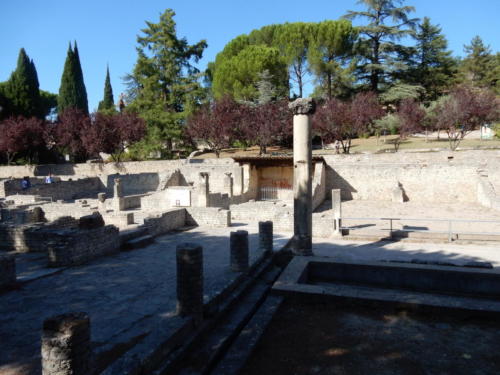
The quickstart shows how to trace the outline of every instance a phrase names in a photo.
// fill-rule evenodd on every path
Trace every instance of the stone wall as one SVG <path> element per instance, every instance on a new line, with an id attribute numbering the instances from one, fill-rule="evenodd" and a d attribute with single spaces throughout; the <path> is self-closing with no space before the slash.
<path id="1" fill-rule="evenodd" d="M 231 225 L 231 212 L 220 208 L 200 207 L 191 207 L 186 209 L 187 212 L 186 217 L 186 224 L 189 225 L 207 226 L 218 227 L 227 227 Z"/>
<path id="2" fill-rule="evenodd" d="M 2 224 L 0 226 L 0 251 L 14 251 L 22 253 L 31 252 L 47 252 L 47 245 L 52 239 L 52 233 L 56 230 L 75 228 L 78 226 L 78 220 L 71 217 L 63 217 L 58 220 L 47 224 L 30 224 L 24 225 Z"/>
<path id="3" fill-rule="evenodd" d="M 157 236 L 171 231 L 186 226 L 186 210 L 183 208 L 179 209 L 172 209 L 157 216 L 153 217 L 149 217 L 144 220 L 144 225 L 147 229 L 149 234 L 153 236 Z"/>
<path id="4" fill-rule="evenodd" d="M 50 184 L 45 183 L 39 179 L 33 179 L 31 188 L 22 191 L 20 180 L 16 179 L 3 181 L 4 189 L 4 196 L 8 196 L 17 194 L 22 195 L 35 195 L 45 197 L 50 197 L 54 200 L 68 200 L 82 198 L 87 198 L 96 197 L 98 192 L 105 189 L 99 178 L 84 178 L 70 181 L 57 181 Z"/>
<path id="5" fill-rule="evenodd" d="M 140 194 L 136 195 L 131 195 L 122 197 L 123 205 L 122 207 L 124 210 L 129 209 L 140 208 L 141 206 L 141 201 L 144 196 L 144 194 Z"/>
<path id="6" fill-rule="evenodd" d="M 327 165 L 326 182 L 326 190 L 342 189 L 342 200 L 358 199 L 363 200 L 391 200 L 391 192 L 400 183 L 406 195 L 410 201 L 423 202 L 477 202 L 477 171 L 479 160 L 467 160 L 459 153 L 453 155 L 460 155 L 459 159 L 448 159 L 447 153 L 429 153 L 427 154 L 410 154 L 414 160 L 407 154 L 398 159 L 393 154 L 390 159 L 387 155 L 355 155 L 341 157 L 336 155 L 324 156 Z"/>
<path id="7" fill-rule="evenodd" d="M 53 203 L 47 203 L 39 205 L 41 206 L 45 214 L 45 216 L 48 221 L 52 221 L 56 220 L 61 217 L 70 216 L 77 219 L 83 216 L 91 214 L 94 211 L 91 204 L 77 203 L 73 204 L 63 203 L 59 203 L 55 202 Z M 97 205 L 97 203 L 94 204 Z"/>
<path id="8" fill-rule="evenodd" d="M 87 229 L 58 231 L 53 233 L 52 241 L 48 245 L 48 265 L 52 267 L 71 266 L 83 264 L 91 260 L 103 256 L 118 253 L 120 245 L 118 228 L 112 225 L 97 227 L 99 228 Z"/>

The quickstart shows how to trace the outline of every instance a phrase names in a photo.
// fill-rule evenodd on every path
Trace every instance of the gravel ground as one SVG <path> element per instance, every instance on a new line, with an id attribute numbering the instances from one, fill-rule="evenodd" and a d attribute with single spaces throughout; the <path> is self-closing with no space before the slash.
<path id="1" fill-rule="evenodd" d="M 288 301 L 279 310 L 240 375 L 359 375 L 373 374 L 382 375 L 495 375 L 500 373 L 500 355 L 496 349 L 500 344 L 500 324 L 496 321 L 469 316 L 452 316 L 448 314 L 418 315 L 410 311 L 358 306 L 340 306 L 332 304 L 298 304 Z"/>

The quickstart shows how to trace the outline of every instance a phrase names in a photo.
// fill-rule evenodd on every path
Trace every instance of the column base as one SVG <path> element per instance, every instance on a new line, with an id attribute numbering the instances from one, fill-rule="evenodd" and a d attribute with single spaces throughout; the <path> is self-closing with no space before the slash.
<path id="1" fill-rule="evenodd" d="M 312 238 L 311 236 L 303 235 L 294 235 L 292 239 L 291 248 L 292 252 L 294 255 L 305 256 L 311 256 L 313 255 L 312 248 Z"/>

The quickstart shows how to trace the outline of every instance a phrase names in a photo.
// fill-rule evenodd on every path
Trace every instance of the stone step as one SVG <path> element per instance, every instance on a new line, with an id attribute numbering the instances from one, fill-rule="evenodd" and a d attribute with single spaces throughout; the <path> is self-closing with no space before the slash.
<path id="1" fill-rule="evenodd" d="M 226 354 L 229 349 L 242 332 L 244 328 L 252 318 L 260 305 L 264 302 L 272 284 L 271 280 L 275 278 L 280 274 L 281 270 L 274 268 L 266 274 L 263 279 L 259 279 L 249 292 L 239 300 L 235 306 L 214 330 L 210 336 L 205 341 L 201 342 L 194 352 L 190 353 L 191 359 L 200 358 L 204 358 L 204 363 L 196 365 L 190 368 L 184 368 L 179 371 L 177 375 L 201 374 L 205 374 L 210 372 Z M 187 359 L 186 364 L 196 363 L 194 361 Z"/>
<path id="2" fill-rule="evenodd" d="M 227 297 L 204 323 L 205 327 L 201 329 L 176 352 L 166 357 L 164 361 L 152 374 L 157 375 L 170 375 L 205 374 L 210 372 L 217 364 L 265 299 L 273 282 L 281 273 L 281 269 L 272 265 L 272 259 L 267 259 L 258 266 L 254 273 L 255 277 L 248 277 Z"/>
<path id="3" fill-rule="evenodd" d="M 154 237 L 150 235 L 143 235 L 145 236 L 138 237 L 130 240 L 126 242 L 122 245 L 122 249 L 127 250 L 129 250 L 141 248 L 146 246 L 150 244 L 154 241 Z"/>

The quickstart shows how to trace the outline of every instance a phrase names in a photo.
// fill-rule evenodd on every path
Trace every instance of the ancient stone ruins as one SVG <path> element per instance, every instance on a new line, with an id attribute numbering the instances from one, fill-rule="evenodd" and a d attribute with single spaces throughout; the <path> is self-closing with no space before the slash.
<path id="1" fill-rule="evenodd" d="M 488 319 L 497 319 L 500 309 L 500 255 L 498 248 L 500 229 L 500 152 L 488 151 L 344 155 L 317 155 L 312 153 L 310 116 L 315 110 L 312 100 L 302 99 L 290 104 L 294 117 L 294 156 L 279 156 L 135 162 L 116 164 L 96 163 L 0 167 L 0 343 L 0 374 L 235 374 L 244 369 L 255 347 L 269 323 L 275 320 L 284 301 L 303 302 L 312 298 L 339 301 L 354 300 L 437 309 L 487 313 Z M 20 181 L 28 175 L 32 187 L 23 190 Z M 54 175 L 53 183 L 45 183 L 45 175 Z"/>

